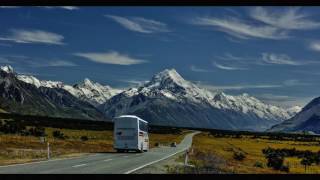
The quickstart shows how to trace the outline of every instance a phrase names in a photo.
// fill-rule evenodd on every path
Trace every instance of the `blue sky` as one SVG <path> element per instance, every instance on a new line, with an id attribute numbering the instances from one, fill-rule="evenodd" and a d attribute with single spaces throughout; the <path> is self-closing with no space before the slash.
<path id="1" fill-rule="evenodd" d="M 221 90 L 231 94 L 247 93 L 270 103 L 286 107 L 294 105 L 304 105 L 313 98 L 319 96 L 320 58 L 320 12 L 318 7 L 141 7 L 63 7 L 0 7 L 0 65 L 11 64 L 18 73 L 31 74 L 41 79 L 62 81 L 69 84 L 73 84 L 82 80 L 87 77 L 102 84 L 107 84 L 113 87 L 122 88 L 133 86 L 150 79 L 152 75 L 167 68 L 175 68 L 184 78 L 210 90 Z"/>

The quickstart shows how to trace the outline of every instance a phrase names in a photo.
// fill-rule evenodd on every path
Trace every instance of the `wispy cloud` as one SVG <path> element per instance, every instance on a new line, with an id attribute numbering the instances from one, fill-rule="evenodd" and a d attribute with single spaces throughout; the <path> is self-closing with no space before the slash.
<path id="1" fill-rule="evenodd" d="M 167 24 L 157 21 L 140 17 L 127 17 L 129 18 L 119 16 L 111 15 L 105 15 L 105 17 L 109 18 L 120 24 L 120 25 L 129 30 L 141 33 L 149 33 L 168 32 L 170 31 L 167 26 Z"/>
<path id="2" fill-rule="evenodd" d="M 12 29 L 10 35 L 0 37 L 0 40 L 5 41 L 9 41 L 17 43 L 28 43 L 47 44 L 62 45 L 64 44 L 63 40 L 64 38 L 63 36 L 55 33 L 39 30 L 28 30 L 16 29 Z"/>
<path id="3" fill-rule="evenodd" d="M 252 89 L 262 89 L 275 88 L 279 88 L 283 86 L 284 85 L 278 84 L 247 84 L 229 85 L 222 85 L 224 86 L 215 85 L 203 84 L 199 84 L 200 86 L 209 90 L 235 90 Z"/>
<path id="4" fill-rule="evenodd" d="M 265 63 L 274 64 L 291 65 L 298 66 L 296 65 L 301 65 L 304 63 L 297 62 L 292 60 L 288 55 L 284 54 L 265 53 L 262 53 L 262 59 Z"/>
<path id="5" fill-rule="evenodd" d="M 254 58 L 250 57 L 243 57 L 234 55 L 230 53 L 225 53 L 221 56 L 215 56 L 215 58 L 226 61 L 231 61 L 236 62 L 243 63 L 247 60 L 250 60 Z"/>
<path id="6" fill-rule="evenodd" d="M 273 9 L 269 9 L 261 7 L 254 8 L 250 8 L 249 17 L 245 19 L 243 18 L 239 19 L 240 15 L 236 13 L 234 13 L 233 17 L 228 16 L 222 17 L 197 17 L 191 20 L 192 24 L 204 26 L 213 27 L 218 31 L 224 32 L 232 36 L 242 39 L 260 38 L 261 39 L 271 39 L 278 40 L 290 38 L 289 33 L 293 30 L 306 30 L 315 29 L 320 27 L 320 22 L 310 19 L 310 15 L 301 12 L 299 7 L 290 8 L 282 8 L 278 10 L 274 8 Z"/>
<path id="7" fill-rule="evenodd" d="M 58 9 L 73 10 L 78 10 L 79 8 L 80 7 L 72 6 L 36 6 L 36 7 L 48 9 Z M 0 8 L 7 9 L 12 9 L 21 8 L 21 6 L 0 6 Z"/>
<path id="8" fill-rule="evenodd" d="M 27 67 L 25 66 L 32 67 L 37 67 L 35 68 L 42 67 L 66 67 L 77 66 L 77 64 L 67 60 L 63 60 L 55 58 L 46 58 L 32 57 L 17 55 L 6 55 L 0 57 L 0 63 L 13 64 L 21 65 L 22 66 Z"/>
<path id="9" fill-rule="evenodd" d="M 278 95 L 267 93 L 265 94 L 261 94 L 255 95 L 257 98 L 267 103 L 275 105 L 284 107 L 285 108 L 289 108 L 293 106 L 298 105 L 302 107 L 304 106 L 314 98 L 315 97 L 298 97 L 283 95 Z"/>
<path id="10" fill-rule="evenodd" d="M 299 81 L 301 80 L 294 79 L 290 79 L 283 82 L 284 87 L 285 86 L 305 86 L 312 85 L 312 83 L 304 82 Z"/>
<path id="11" fill-rule="evenodd" d="M 207 83 L 199 82 L 195 83 L 198 85 L 209 90 L 214 90 L 212 91 L 219 90 L 235 90 L 254 89 L 269 89 L 286 87 L 297 86 L 306 86 L 313 85 L 310 83 L 302 82 L 298 80 L 294 79 L 289 79 L 277 84 L 268 84 L 270 83 L 262 84 L 242 84 L 224 85 L 212 85 Z"/>
<path id="12" fill-rule="evenodd" d="M 265 53 L 262 53 L 262 58 L 261 58 L 263 62 L 259 64 L 261 65 L 270 64 L 287 65 L 298 66 L 303 65 L 314 64 L 318 64 L 320 63 L 319 61 L 303 60 L 295 60 L 293 59 L 289 56 L 285 54 L 266 53 Z"/>
<path id="13" fill-rule="evenodd" d="M 5 9 L 12 9 L 19 8 L 19 6 L 0 6 L 0 8 Z"/>
<path id="14" fill-rule="evenodd" d="M 281 10 L 277 11 L 271 11 L 266 8 L 260 7 L 255 7 L 257 8 L 252 8 L 252 10 L 250 14 L 252 18 L 259 21 L 269 25 L 283 29 L 296 30 L 301 30 L 314 29 L 320 27 L 320 22 L 315 21 L 308 19 L 309 15 L 301 13 L 299 7 L 287 8 L 281 8 Z"/>
<path id="15" fill-rule="evenodd" d="M 31 65 L 35 67 L 67 67 L 78 66 L 74 63 L 69 61 L 61 60 L 51 60 L 47 62 L 30 62 Z"/>
<path id="16" fill-rule="evenodd" d="M 232 36 L 243 39 L 256 38 L 271 39 L 275 39 L 275 40 L 288 38 L 287 32 L 275 27 L 267 25 L 255 25 L 233 17 L 222 19 L 224 18 L 206 17 L 198 17 L 194 19 L 193 18 L 192 23 L 196 25 L 207 26 L 216 27 L 216 30 L 224 32 Z"/>
<path id="17" fill-rule="evenodd" d="M 320 75 L 320 72 L 318 71 L 314 72 L 316 71 L 304 70 L 296 70 L 291 72 L 307 75 L 313 75 L 311 76 L 318 75 L 316 76 Z"/>
<path id="18" fill-rule="evenodd" d="M 190 68 L 191 71 L 196 72 L 200 72 L 204 73 L 208 72 L 212 72 L 212 70 L 205 69 L 196 67 L 197 66 L 191 65 Z"/>
<path id="19" fill-rule="evenodd" d="M 229 66 L 218 64 L 217 62 L 213 62 L 213 65 L 217 68 L 224 70 L 247 70 L 247 68 L 233 66 Z"/>
<path id="20" fill-rule="evenodd" d="M 287 54 L 283 54 L 273 53 L 263 52 L 265 53 L 261 53 L 261 56 L 254 57 L 242 56 L 238 56 L 228 53 L 223 54 L 225 55 L 219 56 L 215 56 L 216 59 L 223 60 L 223 61 L 236 67 L 247 67 L 251 65 L 257 65 L 261 66 L 270 65 L 280 65 L 295 66 L 299 66 L 313 64 L 320 64 L 320 61 L 301 59 L 294 59 L 288 55 Z"/>
<path id="21" fill-rule="evenodd" d="M 128 87 L 126 88 L 131 87 L 135 87 L 140 86 L 144 84 L 149 82 L 149 80 L 145 80 L 131 79 L 121 79 L 118 81 L 128 83 Z"/>
<path id="22" fill-rule="evenodd" d="M 74 53 L 75 57 L 76 56 L 82 57 L 94 62 L 107 64 L 126 65 L 132 65 L 136 64 L 147 63 L 148 61 L 141 59 L 137 59 L 125 54 L 121 54 L 115 51 L 109 51 L 111 52 L 101 53 L 92 52 L 90 53 Z"/>
<path id="23" fill-rule="evenodd" d="M 72 6 L 39 6 L 37 7 L 48 9 L 58 9 L 73 10 L 78 10 L 79 8 L 80 7 Z"/>
<path id="24" fill-rule="evenodd" d="M 320 42 L 318 41 L 316 42 L 314 42 L 310 43 L 310 49 L 314 50 L 315 51 L 320 51 Z"/>

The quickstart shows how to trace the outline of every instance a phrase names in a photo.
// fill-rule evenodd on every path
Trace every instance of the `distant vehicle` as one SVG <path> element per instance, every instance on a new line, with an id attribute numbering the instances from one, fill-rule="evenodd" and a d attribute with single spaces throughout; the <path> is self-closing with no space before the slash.
<path id="1" fill-rule="evenodd" d="M 148 151 L 149 147 L 148 126 L 148 122 L 136 116 L 130 115 L 123 115 L 118 117 L 114 118 L 114 149 L 118 152 L 127 152 L 131 150 L 142 152 Z"/>
<path id="2" fill-rule="evenodd" d="M 172 142 L 174 143 L 171 143 L 171 147 L 177 147 L 177 146 L 176 142 Z"/>

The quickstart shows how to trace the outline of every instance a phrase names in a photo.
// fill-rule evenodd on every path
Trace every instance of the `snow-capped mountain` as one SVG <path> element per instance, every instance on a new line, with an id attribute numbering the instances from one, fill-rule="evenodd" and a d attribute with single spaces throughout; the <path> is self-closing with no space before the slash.
<path id="1" fill-rule="evenodd" d="M 5 72 L 8 73 L 14 73 L 14 72 L 13 68 L 9 65 L 5 66 L 1 66 L 0 69 Z"/>
<path id="2" fill-rule="evenodd" d="M 71 94 L 67 91 L 61 88 L 50 88 L 42 86 L 37 86 L 31 83 L 27 83 L 18 79 L 18 75 L 14 71 L 11 66 L 2 66 L 0 72 L 0 108 L 10 113 L 15 113 L 27 115 L 37 115 L 54 117 L 73 118 L 83 119 L 100 120 L 108 120 L 99 110 L 89 103 L 81 100 L 77 98 Z M 37 80 L 38 79 L 30 78 L 30 82 L 33 82 L 38 85 L 42 83 Z"/>
<path id="3" fill-rule="evenodd" d="M 106 100 L 119 93 L 123 91 L 121 90 L 112 88 L 109 86 L 104 86 L 98 83 L 93 82 L 87 78 L 84 79 L 84 81 L 78 84 L 73 85 L 73 86 L 62 83 L 64 82 L 56 81 L 44 80 L 40 80 L 33 76 L 25 75 L 17 75 L 18 79 L 27 83 L 32 84 L 39 88 L 39 87 L 56 88 L 61 88 L 67 91 L 76 97 L 82 100 L 86 101 L 90 103 L 96 107 L 106 102 Z"/>
<path id="4" fill-rule="evenodd" d="M 63 87 L 75 96 L 79 98 L 87 101 L 97 107 L 98 106 L 104 103 L 113 96 L 123 91 L 119 89 L 117 89 L 111 88 L 110 86 L 106 85 L 104 86 L 96 82 L 95 83 L 90 80 L 86 77 L 82 83 L 73 85 L 71 89 L 70 86 Z"/>
<path id="5" fill-rule="evenodd" d="M 40 80 L 33 76 L 16 74 L 11 66 L 2 66 L 1 71 L 2 79 L 0 83 L 3 87 L 2 97 L 15 98 L 12 103 L 4 99 L 0 108 L 2 108 L 9 112 L 24 112 L 35 111 L 34 113 L 66 115 L 66 106 L 73 113 L 85 108 L 89 112 L 91 118 L 96 117 L 101 118 L 97 109 L 103 110 L 105 116 L 110 117 L 126 114 L 132 114 L 140 116 L 148 121 L 152 124 L 162 125 L 226 129 L 243 130 L 255 130 L 262 131 L 295 115 L 301 108 L 297 106 L 287 109 L 282 108 L 264 103 L 256 98 L 246 94 L 236 96 L 228 95 L 223 92 L 212 92 L 204 89 L 184 79 L 173 69 L 167 69 L 153 76 L 151 80 L 135 88 L 131 88 L 125 91 L 116 89 L 93 82 L 86 78 L 83 82 L 71 86 L 59 81 L 52 81 Z M 93 109 L 83 102 L 91 104 Z M 17 101 L 21 104 L 19 106 L 15 105 Z M 86 114 L 78 113 L 82 116 L 87 116 Z M 73 107 L 78 107 L 78 109 L 73 109 Z"/>
<path id="6" fill-rule="evenodd" d="M 292 107 L 287 109 L 288 114 L 292 117 L 298 113 L 302 110 L 302 107 L 298 106 L 294 106 Z"/>
<path id="7" fill-rule="evenodd" d="M 200 88 L 194 84 L 184 79 L 173 69 L 167 69 L 155 75 L 149 82 L 135 88 L 131 88 L 119 94 L 114 96 L 102 106 L 107 116 L 112 117 L 125 114 L 131 114 L 138 115 L 144 118 L 152 124 L 180 126 L 186 126 L 208 128 L 234 129 L 257 130 L 264 130 L 291 117 L 291 114 L 287 110 L 274 106 L 266 104 L 257 99 L 246 94 L 235 96 L 227 95 L 222 92 L 217 92 L 213 93 L 204 89 Z"/>
<path id="8" fill-rule="evenodd" d="M 320 97 L 314 99 L 310 102 L 297 114 L 291 118 L 281 123 L 274 126 L 270 129 L 268 131 L 272 132 L 283 131 L 288 132 L 297 131 L 301 131 L 305 130 L 308 131 L 312 131 L 316 133 L 320 133 Z"/>

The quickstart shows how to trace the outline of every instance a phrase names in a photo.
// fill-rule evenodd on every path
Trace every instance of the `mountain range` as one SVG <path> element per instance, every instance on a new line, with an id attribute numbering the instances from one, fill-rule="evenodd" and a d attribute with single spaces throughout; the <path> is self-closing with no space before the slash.
<path id="1" fill-rule="evenodd" d="M 74 117 L 104 120 L 109 120 L 116 116 L 126 114 L 138 115 L 152 124 L 157 125 L 164 125 L 186 127 L 214 128 L 218 129 L 247 130 L 262 131 L 268 129 L 273 125 L 281 123 L 295 115 L 301 108 L 297 106 L 287 109 L 282 108 L 264 103 L 256 98 L 245 93 L 237 96 L 228 95 L 220 91 L 209 91 L 198 86 L 193 83 L 182 78 L 180 74 L 174 69 L 167 69 L 154 75 L 150 81 L 136 87 L 123 90 L 112 88 L 87 79 L 77 84 L 69 85 L 59 81 L 52 81 L 40 80 L 33 76 L 19 74 L 15 73 L 11 66 L 1 66 L 0 89 L 0 108 L 9 112 L 56 116 L 61 117 Z"/>
<path id="2" fill-rule="evenodd" d="M 135 114 L 147 120 L 153 124 L 175 126 L 207 128 L 229 129 L 236 130 L 247 130 L 262 131 L 291 117 L 295 114 L 294 110 L 299 111 L 297 107 L 286 110 L 276 106 L 266 104 L 255 98 L 246 94 L 235 96 L 228 95 L 222 92 L 211 92 L 201 88 L 190 82 L 184 79 L 177 73 L 175 69 L 167 69 L 155 75 L 150 81 L 138 87 L 126 90 L 112 97 L 103 105 L 102 109 L 108 117 L 114 117 L 123 114 Z"/>
<path id="3" fill-rule="evenodd" d="M 52 87 L 36 86 L 32 84 L 19 80 L 18 75 L 14 71 L 11 66 L 5 66 L 1 67 L 0 74 L 0 108 L 7 112 L 11 113 L 15 113 L 27 115 L 36 115 L 56 117 L 71 118 L 87 119 L 94 120 L 108 120 L 99 110 L 89 103 L 81 100 L 71 94 L 67 91 L 61 88 Z"/>
<path id="4" fill-rule="evenodd" d="M 320 134 L 320 97 L 317 97 L 310 102 L 298 113 L 293 117 L 281 123 L 274 126 L 267 131 L 274 132 L 293 132 L 310 131 L 314 133 Z"/>

